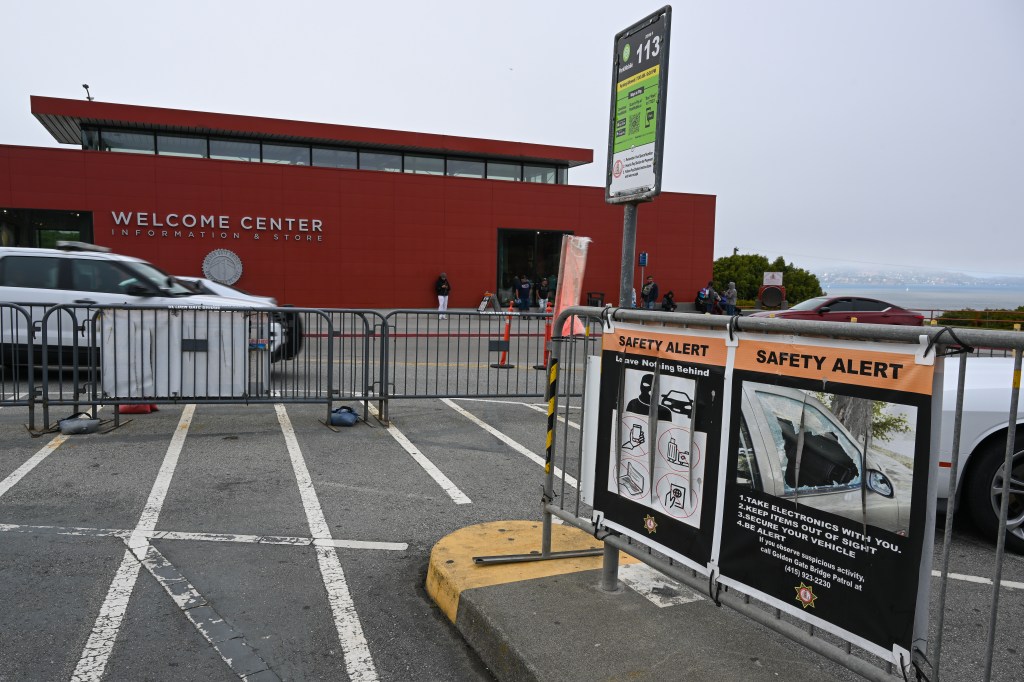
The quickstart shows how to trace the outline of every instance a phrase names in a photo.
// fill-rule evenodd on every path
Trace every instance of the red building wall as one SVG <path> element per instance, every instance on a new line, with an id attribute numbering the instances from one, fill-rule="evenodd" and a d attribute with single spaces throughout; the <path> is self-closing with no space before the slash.
<path id="1" fill-rule="evenodd" d="M 583 291 L 605 291 L 607 302 L 617 302 L 623 209 L 604 203 L 603 188 L 506 182 L 434 176 L 0 145 L 0 207 L 91 211 L 95 242 L 118 252 L 141 257 L 174 274 L 199 275 L 204 257 L 215 248 L 228 248 L 240 256 L 244 270 L 237 286 L 290 304 L 314 307 L 434 307 L 433 284 L 439 272 L 446 271 L 453 285 L 451 307 L 475 307 L 484 291 L 496 287 L 498 229 L 561 230 L 592 238 Z M 636 252 L 650 252 L 649 268 L 663 292 L 673 288 L 682 303 L 710 278 L 713 258 L 715 196 L 664 193 L 653 202 L 639 206 Z M 187 230 L 136 224 L 115 226 L 114 213 L 153 214 L 166 224 L 169 214 L 225 217 L 227 229 Z M 254 221 L 258 216 L 322 221 L 322 232 L 260 231 L 242 228 L 243 217 Z"/>

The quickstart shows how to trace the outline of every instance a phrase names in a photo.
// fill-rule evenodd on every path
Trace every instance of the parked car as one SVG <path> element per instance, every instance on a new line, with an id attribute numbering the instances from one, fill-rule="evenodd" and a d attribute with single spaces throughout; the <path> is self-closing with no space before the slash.
<path id="1" fill-rule="evenodd" d="M 261 306 L 279 307 L 277 301 L 274 297 L 258 296 L 229 285 L 206 278 L 190 276 L 174 276 L 177 281 L 197 294 L 222 297 L 248 302 Z M 303 328 L 301 316 L 296 313 L 277 311 L 271 315 L 281 330 L 280 337 L 284 339 L 283 343 L 275 345 L 271 358 L 273 362 L 290 359 L 296 356 L 303 346 Z"/>
<path id="2" fill-rule="evenodd" d="M 975 523 L 984 534 L 995 540 L 998 530 L 1009 417 L 1013 358 L 972 357 L 967 360 L 957 490 L 954 508 L 966 507 Z M 1024 401 L 1020 401 L 1016 418 L 1015 453 L 1012 458 L 1010 495 L 1006 536 L 1006 547 L 1024 554 Z M 948 491 L 959 362 L 959 358 L 947 358 L 944 373 L 943 406 L 938 457 L 938 497 L 941 506 L 948 507 Z"/>
<path id="3" fill-rule="evenodd" d="M 787 319 L 834 321 L 850 321 L 854 318 L 861 323 L 886 324 L 921 326 L 924 322 L 924 316 L 889 303 L 870 298 L 845 296 L 823 296 L 806 300 L 785 310 L 753 312 L 750 317 L 775 317 Z"/>
<path id="4" fill-rule="evenodd" d="M 59 305 L 87 308 L 101 306 L 126 305 L 152 307 L 171 306 L 193 308 L 269 308 L 266 303 L 198 294 L 155 266 L 141 259 L 114 253 L 104 247 L 76 242 L 59 242 L 56 249 L 0 247 L 0 303 L 18 303 L 31 311 L 32 323 L 39 323 L 47 309 Z M 84 332 L 73 325 L 67 315 L 58 317 L 46 340 L 48 351 L 66 361 L 70 350 L 87 351 L 90 344 Z M 273 360 L 288 359 L 301 349 L 301 330 L 289 327 L 280 320 L 271 319 L 269 331 L 253 330 L 263 336 L 269 336 Z M 27 331 L 15 315 L 7 315 L 2 329 L 3 355 L 0 360 L 25 362 L 28 339 Z M 43 346 L 37 340 L 36 345 L 41 350 Z"/>
<path id="5" fill-rule="evenodd" d="M 758 491 L 903 535 L 909 531 L 909 471 L 898 477 L 884 466 L 877 452 L 870 450 L 863 458 L 861 446 L 834 414 L 813 395 L 796 389 L 745 381 L 743 388 L 737 458 L 737 485 Z M 803 443 L 798 465 L 796 456 L 802 431 Z M 862 488 L 866 483 L 867 493 L 862 498 Z"/>
<path id="6" fill-rule="evenodd" d="M 174 276 L 177 281 L 198 294 L 218 296 L 254 302 L 275 307 L 279 304 L 274 297 L 258 296 L 224 283 L 202 277 L 186 276 Z"/>

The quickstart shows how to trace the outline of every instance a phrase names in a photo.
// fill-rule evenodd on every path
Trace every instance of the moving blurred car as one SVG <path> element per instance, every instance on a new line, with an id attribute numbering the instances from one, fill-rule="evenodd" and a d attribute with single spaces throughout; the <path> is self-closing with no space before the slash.
<path id="1" fill-rule="evenodd" d="M 218 296 L 250 301 L 270 306 L 277 307 L 277 301 L 274 297 L 257 296 L 227 284 L 220 283 L 206 278 L 187 276 L 175 276 L 175 280 L 199 294 Z"/>
<path id="2" fill-rule="evenodd" d="M 925 320 L 922 315 L 880 300 L 860 297 L 842 296 L 823 296 L 806 300 L 785 310 L 775 311 L 763 311 L 751 314 L 750 317 L 775 317 L 787 319 L 834 321 L 850 321 L 854 318 L 861 323 L 921 326 Z"/>
<path id="3" fill-rule="evenodd" d="M 303 344 L 303 327 L 301 317 L 298 313 L 278 311 L 271 314 L 272 321 L 271 362 L 291 359 L 299 353 Z M 235 300 L 262 307 L 278 307 L 277 301 L 274 297 L 257 296 L 232 286 L 201 277 L 185 276 L 175 276 L 174 279 L 181 285 L 199 295 L 220 297 Z"/>
<path id="4" fill-rule="evenodd" d="M 63 362 L 73 361 L 74 354 L 87 359 L 93 342 L 81 322 L 95 314 L 95 309 L 106 306 L 125 306 L 223 309 L 228 308 L 260 309 L 275 307 L 265 302 L 203 294 L 186 287 L 156 266 L 138 258 L 110 252 L 108 248 L 86 243 L 60 241 L 55 249 L 40 248 L 0 247 L 0 302 L 20 305 L 29 317 L 25 321 L 10 309 L 5 324 L 0 324 L 0 362 L 23 366 L 29 359 L 28 347 L 33 346 L 33 364 L 46 352 L 47 356 Z M 298 315 L 270 311 L 265 315 L 255 315 L 255 324 L 270 318 L 269 333 L 254 329 L 258 337 L 270 335 L 271 359 L 275 361 L 292 357 L 302 348 L 301 323 L 287 320 Z M 43 320 L 54 306 L 65 306 L 61 313 L 50 316 L 45 339 L 39 339 L 33 328 L 41 330 Z"/>
<path id="5" fill-rule="evenodd" d="M 955 508 L 965 505 L 975 523 L 988 537 L 995 539 L 998 531 L 1010 407 L 1013 358 L 971 357 L 967 361 Z M 1011 479 L 1005 547 L 1024 554 L 1024 401 L 1020 401 L 1016 417 L 1015 446 L 1011 466 Z M 943 408 L 940 429 L 940 448 L 937 454 L 939 478 L 937 491 L 940 507 L 948 504 L 948 490 L 951 461 L 959 359 L 954 357 L 946 360 L 944 371 Z"/>
<path id="6" fill-rule="evenodd" d="M 875 526 L 900 535 L 907 535 L 910 517 L 909 505 L 900 503 L 907 498 L 908 489 L 897 491 L 896 485 L 909 485 L 909 480 L 897 478 L 884 468 L 877 453 L 871 450 L 864 456 L 854 437 L 831 411 L 813 395 L 796 389 L 744 381 L 737 458 L 737 485 Z M 867 492 L 861 495 L 866 483 Z"/>

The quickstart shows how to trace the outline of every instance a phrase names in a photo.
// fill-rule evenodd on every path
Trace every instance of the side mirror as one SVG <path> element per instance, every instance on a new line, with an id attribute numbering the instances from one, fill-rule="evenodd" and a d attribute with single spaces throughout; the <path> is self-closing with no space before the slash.
<path id="1" fill-rule="evenodd" d="M 894 497 L 894 489 L 890 480 L 885 474 L 878 470 L 872 469 L 867 470 L 867 486 L 869 490 L 889 499 Z"/>
<path id="2" fill-rule="evenodd" d="M 831 312 L 831 307 L 829 306 L 822 306 L 822 307 L 818 309 L 818 314 L 820 315 Z"/>
<path id="3" fill-rule="evenodd" d="M 148 288 L 139 284 L 131 284 L 126 288 L 125 293 L 130 296 L 141 297 L 150 297 L 154 295 L 152 291 Z"/>

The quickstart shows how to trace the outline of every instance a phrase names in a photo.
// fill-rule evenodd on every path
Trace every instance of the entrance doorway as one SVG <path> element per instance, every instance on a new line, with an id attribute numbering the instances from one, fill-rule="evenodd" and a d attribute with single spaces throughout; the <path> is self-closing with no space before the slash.
<path id="1" fill-rule="evenodd" d="M 506 306 L 513 297 L 513 279 L 525 275 L 536 284 L 544 277 L 548 278 L 551 289 L 555 289 L 561 248 L 562 237 L 573 233 L 569 231 L 510 229 L 502 228 L 498 230 L 497 293 L 502 306 Z"/>
<path id="2" fill-rule="evenodd" d="M 92 214 L 86 211 L 65 211 L 34 209 L 24 209 L 0 207 L 0 246 L 10 246 L 51 248 L 55 247 L 58 241 L 80 241 L 93 243 Z"/>

